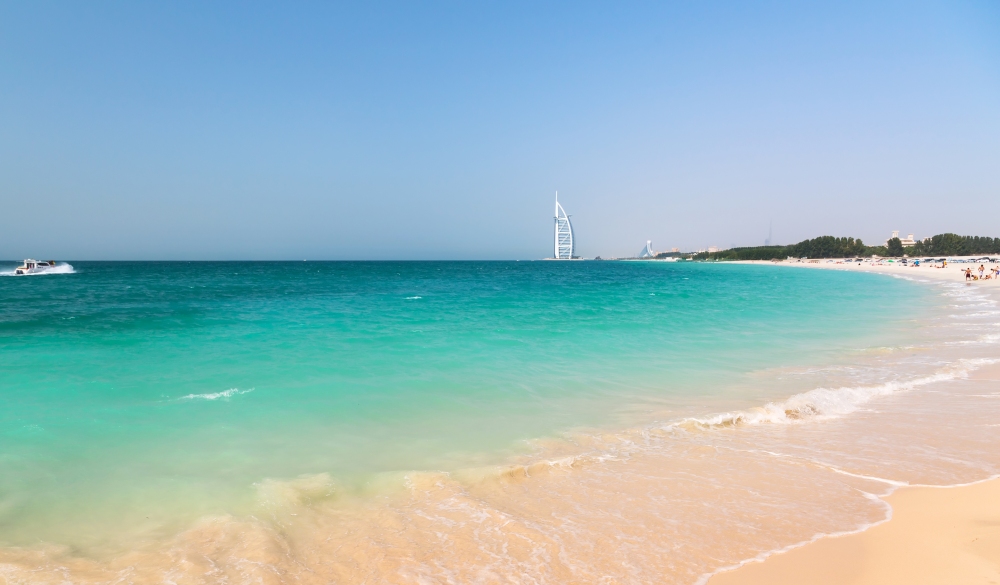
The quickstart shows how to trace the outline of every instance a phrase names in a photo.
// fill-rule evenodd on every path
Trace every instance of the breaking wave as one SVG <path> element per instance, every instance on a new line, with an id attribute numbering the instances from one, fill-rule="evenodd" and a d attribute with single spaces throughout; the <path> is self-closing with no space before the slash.
<path id="1" fill-rule="evenodd" d="M 832 388 L 816 388 L 790 397 L 784 401 L 767 403 L 763 406 L 744 411 L 722 413 L 706 418 L 688 418 L 669 426 L 690 429 L 709 429 L 761 424 L 788 424 L 810 419 L 817 420 L 845 415 L 855 412 L 866 403 L 878 397 L 909 391 L 924 385 L 967 377 L 969 373 L 983 366 L 996 363 L 1000 360 L 986 358 L 982 359 L 963 359 L 931 375 L 907 381 L 893 381 L 878 385 Z"/>
<path id="2" fill-rule="evenodd" d="M 813 367 L 802 373 L 812 376 L 829 369 L 837 382 L 807 383 L 761 406 L 711 415 L 720 406 L 694 411 L 700 418 L 676 414 L 645 426 L 608 431 L 589 429 L 560 438 L 534 439 L 531 452 L 498 465 L 443 471 L 388 472 L 358 488 L 340 484 L 330 472 L 306 473 L 288 478 L 264 478 L 254 484 L 253 514 L 221 513 L 203 517 L 182 533 L 129 552 L 108 563 L 54 548 L 0 548 L 1 571 L 10 582 L 152 583 L 175 582 L 454 582 L 663 582 L 706 583 L 712 575 L 830 536 L 856 533 L 888 520 L 893 512 L 882 496 L 901 485 L 962 485 L 1000 470 L 995 429 L 997 397 L 989 379 L 947 394 L 929 385 L 967 379 L 974 370 L 1000 362 L 992 336 L 963 325 L 942 331 L 950 341 L 959 332 L 969 344 L 877 348 L 880 355 L 906 350 L 922 356 L 915 371 L 895 356 L 872 377 L 841 377 L 840 366 Z M 173 400 L 227 400 L 254 390 L 232 389 L 184 396 Z M 851 425 L 852 413 L 876 408 L 885 414 L 868 423 Z M 868 436 L 889 437 L 873 451 Z M 895 395 L 900 397 L 887 409 L 878 400 Z M 843 375 L 865 373 L 850 366 Z"/>
<path id="3" fill-rule="evenodd" d="M 986 334 L 972 340 L 965 340 L 946 342 L 949 345 L 959 345 L 982 344 L 991 344 L 1000 342 L 1000 334 Z"/>

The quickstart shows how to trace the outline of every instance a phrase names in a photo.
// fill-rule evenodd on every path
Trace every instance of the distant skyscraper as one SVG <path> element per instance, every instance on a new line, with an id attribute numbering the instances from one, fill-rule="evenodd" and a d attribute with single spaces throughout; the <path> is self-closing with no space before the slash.
<path id="1" fill-rule="evenodd" d="M 574 234 L 571 222 L 565 211 L 558 201 L 558 193 L 556 193 L 555 212 L 554 249 L 554 259 L 572 259 L 575 255 L 575 243 Z"/>
<path id="2" fill-rule="evenodd" d="M 638 257 L 641 258 L 652 258 L 656 255 L 654 251 L 651 246 L 651 240 L 647 240 L 646 246 L 640 253 Z"/>

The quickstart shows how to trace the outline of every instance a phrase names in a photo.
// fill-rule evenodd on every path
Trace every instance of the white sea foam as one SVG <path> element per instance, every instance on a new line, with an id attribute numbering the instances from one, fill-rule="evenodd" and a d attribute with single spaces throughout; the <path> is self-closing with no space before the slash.
<path id="1" fill-rule="evenodd" d="M 410 297 L 406 297 L 406 300 L 415 300 L 422 299 L 422 297 L 420 296 L 412 296 Z"/>
<path id="2" fill-rule="evenodd" d="M 962 315 L 951 315 L 951 317 L 964 318 L 969 318 L 988 317 L 1000 314 L 1000 311 L 995 310 L 991 311 L 983 311 L 975 313 L 971 313 Z"/>
<path id="3" fill-rule="evenodd" d="M 828 418 L 846 415 L 856 411 L 866 403 L 875 398 L 912 390 L 924 385 L 967 377 L 970 372 L 985 365 L 997 363 L 999 359 L 963 359 L 931 375 L 906 381 L 892 381 L 877 385 L 833 388 L 818 388 L 794 395 L 783 401 L 768 403 L 763 406 L 744 411 L 722 413 L 706 418 L 689 418 L 671 425 L 675 427 L 716 428 L 762 424 L 787 424 L 809 419 Z"/>
<path id="4" fill-rule="evenodd" d="M 711 572 L 702 574 L 695 583 L 695 585 L 706 585 L 713 576 L 738 569 L 748 564 L 764 562 L 769 557 L 782 554 L 815 542 L 821 539 L 847 536 L 864 532 L 871 528 L 890 521 L 893 515 L 893 510 L 891 506 L 877 495 L 861 492 L 866 499 L 877 502 L 885 508 L 885 515 L 882 520 L 860 524 L 855 529 L 828 533 L 820 533 L 813 535 L 810 539 L 780 548 L 763 552 L 754 557 L 729 566 L 722 567 Z"/>
<path id="5" fill-rule="evenodd" d="M 54 267 L 42 272 L 33 273 L 25 275 L 19 275 L 15 274 L 15 269 L 13 268 L 9 270 L 0 271 L 0 276 L 37 276 L 63 274 L 73 274 L 75 271 L 72 265 L 68 263 L 59 263 Z"/>
<path id="6" fill-rule="evenodd" d="M 765 551 L 752 558 L 702 574 L 694 584 L 699 585 L 706 585 L 713 576 L 738 569 L 749 564 L 762 562 L 771 557 L 782 554 L 826 538 L 834 538 L 862 533 L 873 527 L 892 521 L 894 510 L 884 498 L 887 494 L 879 495 L 861 492 L 864 497 L 885 507 L 885 516 L 882 520 L 860 524 L 856 529 L 829 533 L 820 533 L 807 540 L 776 549 Z M 835 469 L 831 469 L 835 472 L 860 478 L 889 483 L 894 487 L 889 493 L 893 493 L 898 487 L 913 487 L 939 489 L 950 489 L 971 486 L 998 479 L 1000 476 L 994 475 L 974 481 L 944 485 L 924 484 L 914 484 L 855 474 Z"/>
<path id="7" fill-rule="evenodd" d="M 982 344 L 991 344 L 1000 342 L 1000 334 L 985 334 L 973 340 L 965 340 L 946 342 L 947 345 L 959 345 Z"/>
<path id="8" fill-rule="evenodd" d="M 233 388 L 223 391 L 214 393 L 196 394 L 190 394 L 179 398 L 178 400 L 194 400 L 198 399 L 205 400 L 209 400 L 228 399 L 233 396 L 252 392 L 254 389 L 241 390 L 237 388 Z"/>

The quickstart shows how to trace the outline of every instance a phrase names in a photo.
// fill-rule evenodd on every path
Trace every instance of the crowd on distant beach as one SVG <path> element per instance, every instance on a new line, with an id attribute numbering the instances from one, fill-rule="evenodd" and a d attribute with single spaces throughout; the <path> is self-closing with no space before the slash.
<path id="1" fill-rule="evenodd" d="M 825 263 L 862 266 L 866 265 L 873 268 L 891 267 L 916 268 L 953 269 L 956 262 L 968 264 L 958 268 L 960 274 L 964 275 L 966 282 L 970 284 L 975 281 L 1000 281 L 1000 258 L 984 257 L 980 258 L 951 260 L 944 258 L 928 258 L 924 259 L 914 258 L 883 258 L 877 257 L 861 258 L 829 259 Z M 790 258 L 786 261 L 801 263 L 818 264 L 823 262 L 819 259 L 798 259 Z M 771 262 L 784 262 L 779 259 Z"/>
<path id="2" fill-rule="evenodd" d="M 1000 266 L 991 267 L 987 274 L 984 264 L 980 264 L 978 271 L 978 275 L 974 274 L 972 267 L 964 269 L 966 281 L 991 280 L 1000 280 Z"/>

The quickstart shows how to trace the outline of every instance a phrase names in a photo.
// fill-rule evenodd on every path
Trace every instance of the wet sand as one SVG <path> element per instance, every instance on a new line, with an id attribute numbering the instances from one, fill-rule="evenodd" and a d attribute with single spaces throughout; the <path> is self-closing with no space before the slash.
<path id="1" fill-rule="evenodd" d="M 789 397 L 765 405 L 752 401 L 724 413 L 693 406 L 692 412 L 671 412 L 651 424 L 614 431 L 587 430 L 539 442 L 534 452 L 503 467 L 455 472 L 407 472 L 397 479 L 398 487 L 357 501 L 326 474 L 267 480 L 257 485 L 260 504 L 253 516 L 208 516 L 178 535 L 137 540 L 130 551 L 88 556 L 60 547 L 0 548 L 0 583 L 262 583 L 658 583 L 988 583 L 1000 541 L 1000 481 L 955 488 L 900 488 L 901 484 L 953 485 L 982 480 L 999 472 L 1000 362 L 996 347 L 999 283 L 988 281 L 965 286 L 959 270 L 822 264 L 790 266 L 868 271 L 947 281 L 962 286 L 936 285 L 945 299 L 910 347 L 865 348 L 843 362 L 820 368 L 789 367 L 760 373 L 759 384 L 789 384 Z M 788 547 L 792 550 L 709 578 L 714 571 Z M 855 536 L 815 538 L 850 532 Z"/>
<path id="2" fill-rule="evenodd" d="M 969 584 L 1000 583 L 1000 478 L 968 485 L 955 487 L 904 487 L 884 499 L 892 508 L 892 518 L 859 533 L 826 537 L 716 575 L 709 580 L 709 585 L 770 585 L 778 583 L 808 583 L 816 585 Z M 870 272 L 965 282 L 964 274 L 957 264 L 944 269 L 927 266 L 909 267 L 894 265 L 821 263 L 781 263 L 789 267 L 820 268 Z M 973 376 L 995 388 L 1000 384 L 1000 368 L 990 367 Z M 991 295 L 1000 294 L 1000 281 L 972 281 L 969 285 L 995 290 Z"/>
<path id="3" fill-rule="evenodd" d="M 894 510 L 892 519 L 860 533 L 838 537 L 829 537 L 713 577 L 708 585 L 770 585 L 782 583 L 809 583 L 813 585 L 974 584 L 1000 583 L 1000 478 L 971 485 L 951 488 L 906 487 L 885 498 Z"/>

